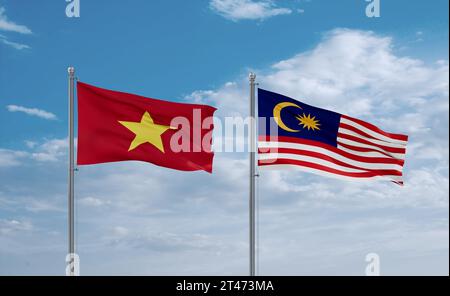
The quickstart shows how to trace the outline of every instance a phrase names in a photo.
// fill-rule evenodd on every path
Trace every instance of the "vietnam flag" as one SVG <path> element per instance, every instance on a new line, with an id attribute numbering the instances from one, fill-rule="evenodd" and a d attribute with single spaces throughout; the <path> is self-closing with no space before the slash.
<path id="1" fill-rule="evenodd" d="M 83 165 L 130 160 L 146 161 L 159 166 L 185 171 L 204 170 L 211 173 L 214 154 L 211 150 L 211 146 L 213 127 L 213 115 L 216 109 L 206 105 L 176 103 L 120 92 L 99 88 L 85 83 L 77 82 L 78 104 L 78 132 L 77 165 Z"/>

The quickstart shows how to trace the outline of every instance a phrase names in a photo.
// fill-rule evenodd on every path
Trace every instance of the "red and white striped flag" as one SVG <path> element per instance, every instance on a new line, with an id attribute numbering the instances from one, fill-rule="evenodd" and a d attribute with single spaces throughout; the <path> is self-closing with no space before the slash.
<path id="1" fill-rule="evenodd" d="M 371 124 L 361 120 L 330 111 L 314 107 L 275 93 L 258 89 L 258 109 L 260 118 L 265 118 L 266 124 L 260 124 L 259 130 L 258 151 L 259 158 L 258 163 L 259 167 L 276 166 L 296 166 L 306 171 L 329 176 L 355 180 L 380 179 L 386 179 L 402 185 L 403 181 L 402 176 L 408 137 L 405 135 L 388 133 Z M 271 124 L 276 124 L 277 128 L 275 136 L 269 132 Z"/>

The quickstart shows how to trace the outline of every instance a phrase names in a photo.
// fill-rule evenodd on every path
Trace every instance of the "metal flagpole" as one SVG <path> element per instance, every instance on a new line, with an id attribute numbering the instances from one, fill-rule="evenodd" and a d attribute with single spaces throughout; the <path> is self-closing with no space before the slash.
<path id="1" fill-rule="evenodd" d="M 68 250 L 71 262 L 69 263 L 70 269 L 69 275 L 74 276 L 75 274 L 75 267 L 73 263 L 75 251 L 74 223 L 74 156 L 74 89 L 75 71 L 74 67 L 68 67 L 69 81 L 69 104 L 68 108 L 69 114 L 69 155 L 68 194 L 68 231 L 69 235 L 68 239 L 69 245 Z"/>
<path id="2" fill-rule="evenodd" d="M 250 143 L 250 181 L 249 204 L 249 230 L 250 242 L 249 240 L 250 248 L 250 276 L 256 276 L 256 257 L 255 220 L 255 215 L 256 209 L 255 205 L 256 201 L 255 195 L 256 191 L 255 181 L 256 175 L 255 164 L 256 166 L 256 155 L 255 150 L 256 146 L 255 139 L 256 120 L 255 115 L 255 82 L 256 76 L 253 72 L 249 74 L 250 90 L 250 113 L 251 117 L 250 124 L 250 131 L 249 135 Z"/>

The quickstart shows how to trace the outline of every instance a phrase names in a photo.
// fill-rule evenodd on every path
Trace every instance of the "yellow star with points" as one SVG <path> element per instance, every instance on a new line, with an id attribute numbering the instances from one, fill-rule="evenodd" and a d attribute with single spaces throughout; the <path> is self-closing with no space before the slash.
<path id="1" fill-rule="evenodd" d="M 311 118 L 311 114 L 305 115 L 304 112 L 302 116 L 299 115 L 295 117 L 299 120 L 299 125 L 303 125 L 303 128 L 306 129 L 307 127 L 308 131 L 311 129 L 314 131 L 315 130 L 320 130 L 320 125 L 319 120 L 316 119 L 315 116 L 312 116 Z"/>
<path id="2" fill-rule="evenodd" d="M 130 151 L 142 144 L 147 143 L 151 144 L 164 153 L 164 148 L 161 136 L 164 132 L 172 128 L 169 126 L 155 124 L 150 114 L 146 111 L 143 115 L 140 122 L 119 121 L 119 123 L 126 127 L 128 129 L 135 134 L 135 137 L 131 143 L 128 151 Z"/>

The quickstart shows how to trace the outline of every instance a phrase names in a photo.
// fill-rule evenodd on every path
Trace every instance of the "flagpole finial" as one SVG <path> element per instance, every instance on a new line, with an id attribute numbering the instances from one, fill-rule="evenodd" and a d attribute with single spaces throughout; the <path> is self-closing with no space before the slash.
<path id="1" fill-rule="evenodd" d="M 256 78 L 256 74 L 252 72 L 250 72 L 249 75 L 249 80 L 254 82 Z"/>
<path id="2" fill-rule="evenodd" d="M 68 68 L 68 73 L 70 74 L 74 74 L 75 72 L 75 68 L 71 66 L 69 67 Z"/>

